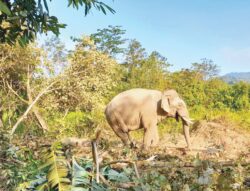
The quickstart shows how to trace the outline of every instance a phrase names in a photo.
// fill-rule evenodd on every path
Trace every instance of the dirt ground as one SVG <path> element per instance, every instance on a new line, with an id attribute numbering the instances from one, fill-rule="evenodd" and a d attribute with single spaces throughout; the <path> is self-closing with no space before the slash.
<path id="1" fill-rule="evenodd" d="M 194 124 L 190 133 L 191 139 L 192 149 L 190 150 L 185 149 L 186 145 L 183 134 L 170 134 L 166 133 L 161 139 L 158 147 L 145 151 L 141 147 L 141 140 L 138 144 L 138 148 L 133 151 L 137 156 L 139 160 L 146 160 L 153 157 L 157 160 L 165 161 L 171 158 L 177 158 L 186 161 L 191 160 L 198 155 L 200 159 L 206 160 L 206 159 L 219 161 L 236 161 L 240 160 L 250 163 L 250 133 L 240 128 L 236 125 L 221 121 L 215 121 L 211 122 L 203 121 L 199 121 Z M 113 132 L 108 131 L 101 134 L 101 138 L 98 144 L 100 160 L 125 160 L 132 156 L 127 155 L 129 149 L 125 149 L 121 141 L 117 138 Z M 79 156 L 84 156 L 89 155 L 90 159 L 92 157 L 90 145 L 90 142 L 85 139 L 76 139 L 77 145 L 80 146 L 77 150 Z"/>
<path id="2" fill-rule="evenodd" d="M 199 154 L 200 158 L 207 159 L 215 158 L 222 161 L 228 160 L 245 159 L 250 161 L 250 133 L 241 129 L 235 125 L 223 122 L 213 122 L 199 121 L 193 125 L 191 133 L 191 138 L 192 150 L 184 153 L 185 155 L 192 156 Z M 182 134 L 178 134 L 174 135 L 166 134 L 161 141 L 160 145 L 165 145 L 165 152 L 169 154 L 177 155 L 182 155 L 182 150 L 186 145 L 184 137 Z"/>

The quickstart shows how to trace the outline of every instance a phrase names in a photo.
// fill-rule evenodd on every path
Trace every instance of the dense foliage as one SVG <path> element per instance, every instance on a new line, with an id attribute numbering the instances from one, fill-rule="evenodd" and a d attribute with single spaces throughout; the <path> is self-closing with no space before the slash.
<path id="1" fill-rule="evenodd" d="M 61 28 L 65 28 L 66 24 L 59 23 L 58 18 L 55 16 L 50 15 L 48 1 L 46 0 L 41 1 L 41 0 L 36 1 L 34 0 L 17 0 L 13 1 L 7 0 L 0 0 L 0 42 L 6 42 L 10 44 L 14 44 L 17 40 L 21 45 L 25 45 L 29 42 L 34 40 L 37 33 L 44 33 L 51 32 L 58 36 Z M 102 11 L 105 15 L 107 12 L 116 13 L 113 9 L 104 3 L 96 0 L 68 0 L 68 7 L 73 6 L 72 7 L 77 9 L 83 6 L 85 7 L 84 12 L 85 16 L 88 14 L 92 7 L 96 8 L 97 10 Z"/>
<path id="2" fill-rule="evenodd" d="M 148 53 L 137 40 L 131 40 L 127 48 L 123 48 L 125 41 L 123 37 L 125 31 L 118 27 L 111 27 L 100 30 L 91 36 L 78 39 L 74 50 L 68 52 L 61 41 L 55 38 L 51 39 L 42 48 L 35 44 L 31 44 L 26 47 L 22 47 L 17 44 L 13 46 L 6 44 L 0 44 L 0 128 L 1 132 L 0 136 L 0 189 L 11 190 L 18 188 L 24 191 L 26 187 L 38 187 L 42 190 L 67 190 L 72 185 L 75 189 L 79 187 L 87 189 L 91 187 L 105 190 L 107 185 L 98 184 L 94 181 L 89 182 L 93 175 L 87 170 L 91 168 L 92 162 L 72 159 L 70 165 L 67 161 L 67 154 L 58 143 L 52 144 L 52 142 L 68 136 L 83 137 L 93 137 L 93 133 L 98 129 L 109 131 L 103 115 L 105 104 L 117 93 L 127 89 L 139 87 L 163 90 L 169 88 L 175 88 L 187 103 L 192 117 L 195 121 L 202 119 L 210 120 L 220 116 L 240 124 L 244 128 L 250 130 L 250 84 L 242 81 L 234 84 L 227 84 L 218 77 L 218 67 L 210 60 L 204 59 L 188 68 L 173 72 L 168 71 L 170 66 L 166 57 L 155 51 Z M 194 171 L 183 171 L 175 169 L 179 173 L 168 172 L 163 176 L 154 171 L 147 173 L 141 179 L 136 178 L 134 172 L 129 168 L 119 171 L 113 170 L 109 167 L 102 169 L 102 173 L 110 182 L 125 181 L 138 181 L 133 190 L 148 189 L 156 190 L 165 186 L 165 190 L 179 190 L 188 185 L 195 189 L 216 189 L 218 185 L 217 180 L 226 181 L 220 173 L 216 175 L 218 179 L 209 179 L 209 186 L 203 184 L 205 173 L 209 176 L 215 173 L 208 168 L 202 168 L 202 161 L 197 159 L 198 163 Z M 230 179 L 231 183 L 237 183 L 237 177 L 242 178 L 238 168 L 229 169 L 222 169 Z M 119 65 L 115 54 L 123 54 L 124 61 L 119 60 Z M 171 126 L 171 122 L 166 124 L 166 130 Z M 46 165 L 38 169 L 41 163 Z M 226 191 L 228 183 L 224 181 Z M 44 155 L 43 150 L 49 146 Z"/>

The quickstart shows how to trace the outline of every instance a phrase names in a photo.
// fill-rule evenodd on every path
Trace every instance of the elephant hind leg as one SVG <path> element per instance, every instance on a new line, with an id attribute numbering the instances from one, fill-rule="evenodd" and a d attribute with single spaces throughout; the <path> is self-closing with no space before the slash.
<path id="1" fill-rule="evenodd" d="M 119 126 L 115 125 L 113 125 L 112 128 L 117 136 L 121 139 L 125 146 L 126 145 L 130 145 L 131 141 L 130 142 L 130 137 L 128 133 L 129 132 L 123 132 Z"/>
<path id="2" fill-rule="evenodd" d="M 132 142 L 130 136 L 129 137 L 129 132 L 127 126 L 126 126 L 118 112 L 111 112 L 110 114 L 106 113 L 106 117 L 108 122 L 110 126 L 118 137 L 121 139 L 125 146 L 126 145 L 131 145 Z"/>

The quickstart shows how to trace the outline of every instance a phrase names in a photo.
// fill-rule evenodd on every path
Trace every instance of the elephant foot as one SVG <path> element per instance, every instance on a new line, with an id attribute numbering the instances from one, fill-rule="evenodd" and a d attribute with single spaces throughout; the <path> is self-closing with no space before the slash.
<path id="1" fill-rule="evenodd" d="M 192 151 L 192 149 L 190 145 L 187 145 L 185 149 L 187 150 L 185 151 Z"/>
<path id="2" fill-rule="evenodd" d="M 135 141 L 133 141 L 130 143 L 130 147 L 131 149 L 135 149 L 139 148 Z"/>

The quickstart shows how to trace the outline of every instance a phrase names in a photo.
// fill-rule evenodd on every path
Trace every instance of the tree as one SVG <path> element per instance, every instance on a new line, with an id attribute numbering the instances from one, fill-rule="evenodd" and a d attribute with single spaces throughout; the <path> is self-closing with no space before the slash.
<path id="1" fill-rule="evenodd" d="M 125 53 L 125 63 L 123 63 L 127 66 L 128 70 L 128 73 L 131 73 L 133 69 L 133 68 L 140 67 L 142 65 L 142 61 L 145 59 L 147 55 L 145 51 L 145 48 L 143 48 L 140 42 L 135 39 L 134 39 L 132 40 L 131 40 Z"/>
<path id="2" fill-rule="evenodd" d="M 133 66 L 128 71 L 128 84 L 129 88 L 142 88 L 157 89 L 161 90 L 166 89 L 167 85 L 167 78 L 166 78 L 168 73 L 167 69 L 169 66 L 168 62 L 167 64 L 167 59 L 159 54 L 158 52 L 154 51 L 147 57 L 141 60 L 133 60 L 137 62 L 132 64 L 128 63 L 128 66 Z"/>
<path id="3" fill-rule="evenodd" d="M 194 63 L 193 62 L 192 67 L 191 69 L 196 72 L 200 73 L 203 77 L 204 80 L 207 80 L 215 77 L 218 76 L 219 72 L 218 66 L 217 65 L 213 63 L 213 61 L 209 59 L 203 58 L 201 63 Z"/>
<path id="4" fill-rule="evenodd" d="M 36 46 L 32 44 L 23 48 L 17 45 L 15 46 L 11 46 L 7 44 L 0 44 L 1 53 L 0 54 L 0 90 L 1 98 L 3 103 L 1 106 L 0 116 L 3 120 L 3 124 L 6 129 L 13 125 L 13 122 L 19 121 L 15 127 L 16 130 L 17 125 L 24 119 L 30 110 L 32 111 L 34 118 L 30 117 L 26 122 L 31 126 L 34 124 L 36 124 L 44 129 L 47 129 L 47 126 L 39 110 L 39 104 L 37 103 L 38 99 L 36 100 L 38 93 L 43 85 L 46 84 L 46 80 L 42 79 L 40 64 L 42 59 L 43 54 L 41 49 Z M 24 114 L 26 109 L 27 114 L 23 117 L 19 118 L 20 114 Z M 38 123 L 33 118 L 37 119 Z"/>
<path id="5" fill-rule="evenodd" d="M 102 52 L 97 51 L 93 41 L 88 37 L 84 37 L 77 45 L 75 49 L 69 57 L 69 64 L 62 74 L 56 77 L 58 82 L 55 86 L 55 90 L 53 92 L 53 98 L 51 99 L 51 103 L 46 102 L 45 107 L 49 107 L 53 106 L 57 109 L 63 111 L 67 109 L 71 111 L 78 109 L 82 111 L 88 112 L 95 108 L 99 108 L 104 106 L 105 100 L 112 92 L 112 89 L 118 84 L 118 80 L 120 79 L 118 71 L 119 67 L 115 60 L 111 58 L 107 55 Z"/>
<path id="6" fill-rule="evenodd" d="M 116 55 L 124 52 L 124 48 L 119 47 L 124 44 L 127 41 L 121 36 L 125 34 L 126 30 L 124 30 L 120 27 L 122 26 L 113 26 L 109 25 L 108 28 L 100 29 L 97 30 L 97 33 L 91 34 L 91 39 L 94 40 L 97 50 L 101 51 L 109 55 L 114 57 Z"/>
<path id="7" fill-rule="evenodd" d="M 142 62 L 142 66 L 136 71 L 139 71 L 139 75 L 138 77 L 135 73 L 133 78 L 137 78 L 141 81 L 137 81 L 140 88 L 141 87 L 152 89 L 156 89 L 163 90 L 167 88 L 168 84 L 166 76 L 167 76 L 169 64 L 167 62 L 167 58 L 166 58 L 155 51 L 154 51 L 144 60 L 146 61 Z"/>
<path id="8" fill-rule="evenodd" d="M 163 56 L 159 53 L 157 51 L 153 51 L 149 56 L 142 46 L 140 42 L 133 38 L 130 42 L 125 52 L 125 61 L 122 65 L 126 71 L 124 75 L 125 77 L 125 85 L 124 89 L 135 88 L 142 88 L 161 89 L 165 89 L 167 86 L 167 79 L 169 63 L 167 62 L 167 58 Z"/>
<path id="9" fill-rule="evenodd" d="M 183 69 L 180 71 L 178 71 L 171 74 L 170 73 L 169 80 L 168 80 L 170 84 L 169 88 L 171 88 L 176 89 L 178 93 L 182 96 L 187 103 L 188 106 L 192 106 L 201 105 L 203 104 L 205 99 L 206 99 L 206 96 L 204 92 L 204 81 L 201 74 L 189 69 Z"/>
<path id="10" fill-rule="evenodd" d="M 120 67 L 115 60 L 108 55 L 96 50 L 96 48 L 93 40 L 88 37 L 83 37 L 76 45 L 75 49 L 69 54 L 67 66 L 64 69 L 59 75 L 54 76 L 52 80 L 57 82 L 50 93 L 46 95 L 46 99 L 42 99 L 41 103 L 45 112 L 50 129 L 49 133 L 56 135 L 60 131 L 59 136 L 70 136 L 68 135 L 76 136 L 80 136 L 93 131 L 97 125 L 104 124 L 104 118 L 103 111 L 108 98 L 114 95 L 114 91 L 121 79 Z"/>
<path id="11" fill-rule="evenodd" d="M 40 0 L 17 0 L 13 1 L 9 0 L 0 0 L 0 42 L 2 43 L 6 42 L 10 44 L 15 44 L 16 40 L 23 46 L 29 42 L 34 40 L 38 32 L 39 33 L 46 33 L 50 31 L 56 35 L 60 35 L 60 29 L 65 27 L 67 25 L 59 23 L 58 18 L 50 15 L 47 0 L 43 0 L 43 4 Z M 68 6 L 72 6 L 72 7 L 77 9 L 82 6 L 85 6 L 85 15 L 87 15 L 91 9 L 93 7 L 105 14 L 108 12 L 115 13 L 113 9 L 104 3 L 97 0 L 78 0 L 76 1 L 72 0 L 68 0 Z"/>
<path id="12" fill-rule="evenodd" d="M 157 51 L 153 51 L 149 57 L 150 58 L 152 58 L 156 60 L 156 62 L 154 62 L 158 65 L 156 67 L 160 69 L 161 69 L 162 72 L 168 73 L 168 69 L 170 65 L 171 66 L 167 61 L 167 58 L 163 56 L 158 52 Z"/>
<path id="13" fill-rule="evenodd" d="M 52 36 L 51 38 L 47 39 L 43 45 L 42 44 L 42 49 L 43 49 L 45 53 L 47 58 L 46 61 L 44 60 L 42 60 L 43 64 L 43 68 L 47 73 L 47 75 L 54 76 L 52 75 L 57 75 L 61 72 L 67 67 L 68 63 L 67 57 L 69 53 L 66 49 L 65 46 L 65 44 L 61 42 L 61 40 L 56 36 Z M 47 64 L 46 62 L 47 60 L 48 62 Z"/>

